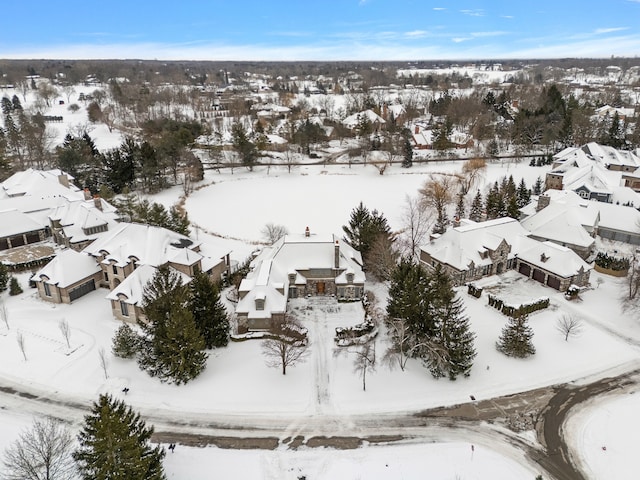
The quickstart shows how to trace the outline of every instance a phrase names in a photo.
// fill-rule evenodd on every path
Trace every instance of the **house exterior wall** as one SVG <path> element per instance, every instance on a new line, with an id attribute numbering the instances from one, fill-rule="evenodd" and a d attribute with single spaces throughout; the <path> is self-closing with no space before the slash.
<path id="1" fill-rule="evenodd" d="M 63 303 L 62 299 L 62 295 L 60 290 L 58 286 L 53 285 L 49 285 L 49 291 L 50 295 L 46 295 L 46 293 L 44 285 L 45 281 L 36 281 L 37 290 L 40 298 L 48 302 L 55 303 Z"/>
<path id="2" fill-rule="evenodd" d="M 563 174 L 547 173 L 545 180 L 545 190 L 554 189 L 559 190 L 563 190 Z"/>
<path id="3" fill-rule="evenodd" d="M 54 303 L 64 303 L 68 304 L 72 303 L 70 296 L 70 293 L 76 288 L 92 280 L 95 282 L 96 288 L 98 287 L 102 278 L 101 271 L 84 278 L 66 287 L 62 288 L 58 287 L 59 286 L 49 284 L 49 290 L 51 295 L 47 297 L 44 285 L 45 282 L 37 279 L 36 284 L 39 296 L 46 301 Z"/>
<path id="4" fill-rule="evenodd" d="M 517 264 L 517 269 L 520 273 L 525 275 L 529 278 L 556 289 L 560 291 L 565 291 L 573 284 L 581 287 L 588 285 L 590 276 L 590 270 L 583 271 L 573 276 L 567 277 L 563 277 L 543 268 L 538 265 L 518 259 Z M 558 288 L 553 286 L 553 282 L 554 278 L 558 283 Z M 525 264 L 528 268 L 522 268 Z"/>
<path id="5" fill-rule="evenodd" d="M 598 229 L 598 234 L 601 238 L 628 243 L 634 245 L 640 245 L 640 233 L 628 232 L 622 231 L 600 227 Z"/>
<path id="6" fill-rule="evenodd" d="M 43 229 L 20 233 L 20 234 L 3 237 L 0 238 L 0 250 L 5 250 L 21 246 L 40 242 L 45 240 L 48 236 L 48 229 L 43 228 Z"/>
<path id="7" fill-rule="evenodd" d="M 110 300 L 111 308 L 113 316 L 118 319 L 125 322 L 130 323 L 135 323 L 139 320 L 146 323 L 146 317 L 143 312 L 142 308 L 136 305 L 127 304 L 128 310 L 128 316 L 123 315 L 121 305 L 119 300 Z"/>

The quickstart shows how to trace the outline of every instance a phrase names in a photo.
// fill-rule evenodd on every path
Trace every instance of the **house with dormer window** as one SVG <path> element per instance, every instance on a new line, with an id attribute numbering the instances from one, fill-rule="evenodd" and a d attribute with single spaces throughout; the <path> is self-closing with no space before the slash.
<path id="1" fill-rule="evenodd" d="M 325 296 L 334 297 L 339 301 L 353 301 L 360 300 L 364 293 L 365 274 L 362 269 L 362 258 L 360 253 L 333 235 L 322 235 L 311 233 L 308 227 L 302 235 L 286 235 L 272 245 L 264 248 L 256 256 L 250 264 L 250 271 L 239 287 L 239 299 L 236 311 L 239 333 L 254 330 L 268 330 L 275 321 L 283 319 L 287 309 L 288 299 L 312 296 Z"/>

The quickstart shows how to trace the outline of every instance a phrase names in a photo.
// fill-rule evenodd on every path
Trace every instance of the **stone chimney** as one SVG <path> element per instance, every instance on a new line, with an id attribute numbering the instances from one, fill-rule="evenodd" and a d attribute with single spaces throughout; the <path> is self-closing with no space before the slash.
<path id="1" fill-rule="evenodd" d="M 304 232 L 305 237 L 310 237 L 310 230 L 308 226 L 305 229 L 305 234 Z"/>
<path id="2" fill-rule="evenodd" d="M 98 210 L 102 211 L 102 204 L 101 199 L 99 195 L 94 195 L 93 199 L 94 201 L 94 205 Z"/>
<path id="3" fill-rule="evenodd" d="M 339 269 L 340 263 L 340 253 L 339 240 L 335 240 L 334 253 L 334 267 L 335 269 Z"/>
<path id="4" fill-rule="evenodd" d="M 538 197 L 538 201 L 536 209 L 536 211 L 540 211 L 546 207 L 550 204 L 550 197 L 547 195 L 543 194 Z"/>
<path id="5" fill-rule="evenodd" d="M 415 125 L 414 130 L 414 132 L 416 135 L 420 133 L 420 131 L 418 130 L 420 130 L 418 125 Z"/>
<path id="6" fill-rule="evenodd" d="M 69 188 L 70 184 L 69 183 L 69 179 L 66 173 L 62 173 L 58 175 L 58 177 L 59 183 L 67 188 Z"/>
<path id="7" fill-rule="evenodd" d="M 89 188 L 85 187 L 83 191 L 84 196 L 84 200 L 87 201 L 92 199 L 92 196 L 90 191 Z"/>

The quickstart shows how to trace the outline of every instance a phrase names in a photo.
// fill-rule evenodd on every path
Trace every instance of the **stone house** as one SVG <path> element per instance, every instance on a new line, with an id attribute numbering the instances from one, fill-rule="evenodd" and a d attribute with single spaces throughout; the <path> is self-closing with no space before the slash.
<path id="1" fill-rule="evenodd" d="M 360 300 L 364 293 L 365 274 L 362 269 L 362 259 L 360 253 L 333 235 L 315 235 L 307 228 L 304 235 L 286 235 L 272 245 L 263 249 L 251 262 L 249 275 L 241 282 L 239 289 L 239 299 L 236 311 L 239 332 L 251 330 L 268 330 L 276 320 L 283 319 L 286 312 L 288 299 L 309 296 L 331 296 L 340 301 L 353 301 Z"/>

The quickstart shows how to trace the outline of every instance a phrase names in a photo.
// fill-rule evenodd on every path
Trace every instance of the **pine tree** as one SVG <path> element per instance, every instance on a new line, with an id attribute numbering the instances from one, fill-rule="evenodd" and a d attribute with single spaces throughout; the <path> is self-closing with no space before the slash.
<path id="1" fill-rule="evenodd" d="M 11 276 L 10 282 L 9 293 L 12 296 L 18 295 L 24 292 L 19 282 L 16 277 Z"/>
<path id="2" fill-rule="evenodd" d="M 3 264 L 5 263 L 0 262 L 0 292 L 2 292 L 6 290 L 7 289 L 7 285 L 9 281 L 9 272 L 7 266 Z"/>
<path id="3" fill-rule="evenodd" d="M 411 167 L 413 163 L 413 149 L 410 138 L 411 138 L 411 134 L 408 129 L 404 129 L 402 133 L 403 141 L 402 145 L 403 155 L 402 167 L 407 168 Z"/>
<path id="4" fill-rule="evenodd" d="M 189 235 L 190 222 L 186 211 L 180 211 L 176 206 L 172 206 L 169 211 L 169 220 L 166 226 L 169 229 L 173 231 L 181 234 L 187 236 Z"/>
<path id="5" fill-rule="evenodd" d="M 441 348 L 434 350 L 433 358 L 428 363 L 431 372 L 436 378 L 447 375 L 450 380 L 455 380 L 458 375 L 468 376 L 476 354 L 474 343 L 475 335 L 469 330 L 469 320 L 464 314 L 464 307 L 462 301 L 456 294 L 452 286 L 450 277 L 443 268 L 438 265 L 432 275 L 431 288 L 432 300 L 431 307 L 435 325 L 435 332 L 433 336 L 433 343 Z"/>
<path id="6" fill-rule="evenodd" d="M 544 185 L 541 177 L 537 177 L 535 184 L 534 182 L 533 193 L 535 195 L 539 195 L 542 193 Z"/>
<path id="7" fill-rule="evenodd" d="M 517 197 L 513 196 L 508 199 L 510 200 L 509 201 L 506 210 L 506 216 L 516 219 L 520 219 L 520 209 L 518 206 Z"/>
<path id="8" fill-rule="evenodd" d="M 151 442 L 154 427 L 147 427 L 139 415 L 123 402 L 106 395 L 100 395 L 98 401 L 94 403 L 91 413 L 85 417 L 83 427 L 78 436 L 79 448 L 72 454 L 83 480 L 166 480 L 162 463 L 165 453 L 161 446 L 152 447 Z"/>
<path id="9" fill-rule="evenodd" d="M 508 356 L 523 358 L 535 354 L 535 348 L 532 342 L 533 332 L 528 323 L 528 317 L 525 315 L 514 317 L 509 317 L 508 323 L 503 329 L 496 346 L 498 350 Z"/>
<path id="10" fill-rule="evenodd" d="M 460 193 L 458 195 L 458 200 L 456 205 L 455 216 L 458 220 L 465 218 L 466 218 L 465 205 L 464 198 L 464 194 Z"/>
<path id="11" fill-rule="evenodd" d="M 189 308 L 193 315 L 194 321 L 204 340 L 206 348 L 209 349 L 227 346 L 229 339 L 229 332 L 230 326 L 226 309 L 220 300 L 220 295 L 218 289 L 206 273 L 200 272 L 192 280 L 189 285 L 190 291 L 190 303 Z"/>
<path id="12" fill-rule="evenodd" d="M 469 219 L 475 222 L 481 222 L 483 214 L 483 206 L 482 195 L 478 189 L 477 193 L 472 202 L 469 215 Z"/>
<path id="13" fill-rule="evenodd" d="M 113 338 L 112 347 L 112 353 L 116 356 L 122 358 L 133 358 L 136 354 L 138 350 L 138 345 L 139 341 L 138 336 L 128 324 L 124 323 L 118 328 Z"/>
<path id="14" fill-rule="evenodd" d="M 152 376 L 158 376 L 160 380 L 178 384 L 185 383 L 199 375 L 205 369 L 207 356 L 204 352 L 205 342 L 197 328 L 192 314 L 188 308 L 188 290 L 182 283 L 179 275 L 165 266 L 161 266 L 144 290 L 143 299 L 143 306 L 147 321 L 138 321 L 144 334 L 140 339 L 138 362 L 139 366 Z"/>
<path id="15" fill-rule="evenodd" d="M 442 208 L 437 213 L 437 218 L 433 228 L 433 233 L 437 234 L 441 234 L 445 233 L 450 222 L 447 214 L 446 209 Z"/>
<path id="16" fill-rule="evenodd" d="M 342 227 L 345 234 L 344 240 L 355 249 L 361 252 L 366 248 L 366 231 L 371 221 L 371 215 L 368 209 L 364 205 L 362 201 L 358 206 L 351 211 L 349 224 Z"/>
<path id="17" fill-rule="evenodd" d="M 524 178 L 522 178 L 519 184 L 516 194 L 518 207 L 521 208 L 525 207 L 530 201 L 531 191 L 527 187 Z"/>

